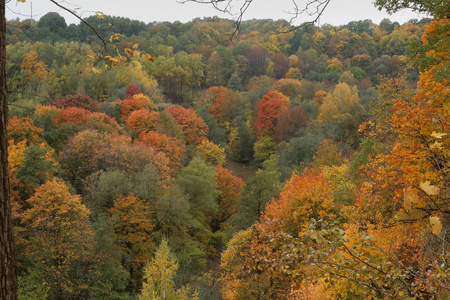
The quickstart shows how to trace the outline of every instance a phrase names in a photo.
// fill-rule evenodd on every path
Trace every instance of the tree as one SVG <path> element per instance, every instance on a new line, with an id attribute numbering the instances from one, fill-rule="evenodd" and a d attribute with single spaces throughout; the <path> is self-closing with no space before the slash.
<path id="1" fill-rule="evenodd" d="M 174 280 L 178 267 L 179 267 L 174 256 L 171 252 L 167 240 L 163 239 L 156 251 L 155 255 L 152 260 L 147 263 L 144 269 L 144 283 L 139 299 L 144 300 L 197 300 L 198 298 L 196 294 L 191 296 L 187 287 L 183 287 L 175 291 L 175 284 Z"/>
<path id="2" fill-rule="evenodd" d="M 208 128 L 203 119 L 196 114 L 194 110 L 190 109 L 185 109 L 181 107 L 171 106 L 165 110 L 170 113 L 175 119 L 181 127 L 184 133 L 187 144 L 199 145 L 205 140 L 208 133 Z"/>
<path id="3" fill-rule="evenodd" d="M 127 88 L 125 92 L 126 93 L 126 97 L 124 98 L 129 98 L 133 97 L 133 96 L 138 94 L 142 94 L 142 93 L 139 87 L 133 84 L 130 84 Z"/>
<path id="4" fill-rule="evenodd" d="M 286 77 L 288 78 L 283 78 L 274 83 L 273 88 L 294 101 L 298 102 L 300 100 L 300 92 L 302 83 L 301 83 L 300 79 Z"/>
<path id="5" fill-rule="evenodd" d="M 278 122 L 279 115 L 288 108 L 290 104 L 289 98 L 285 96 L 279 92 L 275 91 L 270 91 L 268 94 L 264 95 L 262 100 L 258 104 L 258 115 L 255 124 L 258 133 L 258 137 L 265 135 L 273 137 L 275 128 Z"/>
<path id="6" fill-rule="evenodd" d="M 1 1 L 0 4 L 0 160 L 1 164 L 0 173 L 0 247 L 0 298 L 5 299 L 17 299 L 17 279 L 14 243 L 12 230 L 10 196 L 9 192 L 8 159 L 7 125 L 8 115 L 8 93 L 6 67 L 6 31 L 7 33 L 5 13 L 7 1 Z M 106 49 L 106 43 L 94 28 L 75 13 L 67 9 L 55 1 L 51 0 L 51 2 L 75 15 L 80 20 L 92 29 L 103 43 Z M 62 31 L 65 26 L 65 22 L 60 22 L 62 18 L 55 18 L 55 16 L 50 15 L 41 22 L 41 26 L 48 26 L 47 21 L 55 22 L 60 25 Z"/>
<path id="7" fill-rule="evenodd" d="M 326 123 L 333 124 L 339 126 L 342 132 L 339 137 L 344 142 L 355 147 L 358 145 L 359 141 L 358 127 L 360 122 L 360 117 L 362 110 L 359 100 L 358 92 L 356 87 L 351 88 L 345 83 L 338 84 L 333 92 L 327 95 L 321 107 L 318 119 Z"/>
<path id="8" fill-rule="evenodd" d="M 74 185 L 81 192 L 82 182 L 86 177 L 102 168 L 100 158 L 105 148 L 108 144 L 108 137 L 105 135 L 93 130 L 86 130 L 75 135 L 65 147 L 61 153 L 60 161 L 63 173 L 63 177 Z"/>
<path id="9" fill-rule="evenodd" d="M 230 79 L 227 86 L 228 88 L 233 90 L 236 91 L 241 91 L 244 89 L 242 84 L 242 80 L 238 73 L 234 73 L 230 78 Z"/>
<path id="10" fill-rule="evenodd" d="M 208 58 L 206 68 L 206 79 L 205 79 L 208 86 L 219 86 L 224 84 L 223 69 L 223 61 L 219 54 L 215 53 L 214 53 Z"/>
<path id="11" fill-rule="evenodd" d="M 248 180 L 244 186 L 241 195 L 242 195 L 238 202 L 238 214 L 236 223 L 238 229 L 245 229 L 252 225 L 263 214 L 265 206 L 268 202 L 277 197 L 281 189 L 280 178 L 281 178 L 281 174 L 277 166 L 277 160 L 274 155 L 271 159 L 267 160 L 263 164 L 263 168 L 258 170 L 255 176 Z"/>
<path id="12" fill-rule="evenodd" d="M 53 102 L 52 105 L 56 106 L 58 108 L 62 109 L 70 107 L 76 107 L 85 109 L 94 112 L 94 111 L 98 111 L 99 109 L 98 101 L 94 100 L 90 97 L 85 95 L 78 94 L 76 95 L 67 95 Z"/>
<path id="13" fill-rule="evenodd" d="M 432 15 L 436 18 L 448 18 L 450 15 L 450 8 L 448 7 L 448 3 L 444 0 L 376 0 L 375 3 L 379 10 L 385 9 L 391 14 L 403 9 L 408 8 L 412 9 L 418 12 L 428 13 Z"/>
<path id="14" fill-rule="evenodd" d="M 259 262 L 253 260 L 258 254 L 256 250 L 255 243 L 259 243 L 262 245 L 261 241 L 256 234 L 256 228 L 252 227 L 235 233 L 229 242 L 227 248 L 222 254 L 220 266 L 223 272 L 221 279 L 223 283 L 221 291 L 223 298 L 229 300 L 243 299 L 256 300 L 286 299 L 285 295 L 289 289 L 290 283 L 285 280 L 282 276 L 278 276 L 273 273 L 274 268 L 266 268 L 264 258 Z M 270 260 L 269 256 L 266 260 Z"/>
<path id="15" fill-rule="evenodd" d="M 244 183 L 242 179 L 238 177 L 233 175 L 231 171 L 225 168 L 220 165 L 216 165 L 215 170 L 216 176 L 215 176 L 217 188 L 220 193 L 217 199 L 218 209 L 218 213 L 212 217 L 211 222 L 210 222 L 212 231 L 215 232 L 222 229 L 226 226 L 225 222 L 226 222 L 236 213 L 237 209 L 237 203 L 239 198 L 241 194 L 241 190 Z"/>
<path id="16" fill-rule="evenodd" d="M 273 66 L 273 71 L 275 78 L 279 79 L 285 77 L 286 74 L 289 70 L 289 65 L 288 58 L 282 53 L 278 52 L 271 57 L 271 63 Z"/>
<path id="17" fill-rule="evenodd" d="M 288 78 L 299 80 L 301 80 L 303 75 L 302 74 L 301 70 L 297 68 L 293 67 L 291 67 L 286 74 L 285 77 Z"/>
<path id="18" fill-rule="evenodd" d="M 263 162 L 271 157 L 275 152 L 276 143 L 272 137 L 267 135 L 262 135 L 254 144 L 254 160 L 259 164 L 263 163 Z"/>
<path id="19" fill-rule="evenodd" d="M 281 112 L 274 130 L 274 137 L 276 142 L 279 143 L 284 141 L 288 141 L 290 138 L 294 137 L 295 133 L 301 128 L 306 127 L 309 122 L 309 116 L 300 105 L 295 107 L 291 107 L 282 112 Z"/>
<path id="20" fill-rule="evenodd" d="M 47 182 L 38 188 L 34 196 L 27 200 L 30 208 L 22 214 L 24 229 L 20 234 L 28 241 L 25 251 L 26 265 L 30 272 L 35 271 L 40 271 L 40 277 L 35 285 L 47 284 L 49 288 L 49 299 L 61 299 L 75 297 L 80 298 L 89 297 L 88 286 L 92 284 L 90 276 L 86 276 L 92 269 L 94 241 L 94 234 L 89 221 L 89 211 L 81 202 L 80 195 L 71 195 L 68 188 L 64 182 L 55 179 Z"/>
<path id="21" fill-rule="evenodd" d="M 55 126 L 59 126 L 64 123 L 75 124 L 88 122 L 87 121 L 91 112 L 85 109 L 76 107 L 69 107 L 65 109 L 61 109 L 59 113 L 54 120 L 54 124 Z"/>
<path id="22" fill-rule="evenodd" d="M 134 110 L 125 121 L 127 130 L 132 131 L 135 136 L 139 136 L 148 132 L 155 130 L 158 120 L 159 113 L 154 111 L 150 111 L 147 109 Z"/>
<path id="23" fill-rule="evenodd" d="M 36 189 L 47 181 L 54 178 L 55 174 L 59 171 L 59 166 L 54 155 L 54 151 L 43 143 L 39 145 L 33 145 L 27 148 L 21 153 L 23 157 L 23 161 L 21 161 L 20 167 L 13 173 L 12 171 L 11 177 L 17 180 L 11 182 L 12 186 L 11 189 L 17 191 L 22 201 L 24 201 L 34 194 Z"/>
<path id="24" fill-rule="evenodd" d="M 196 147 L 199 154 L 208 165 L 214 166 L 221 165 L 225 163 L 225 149 L 207 140 L 206 140 Z"/>
<path id="25" fill-rule="evenodd" d="M 158 110 L 156 106 L 150 98 L 142 94 L 136 94 L 126 99 L 121 103 L 121 120 L 126 120 L 130 114 L 134 111 L 145 109 L 153 111 L 154 111 Z"/>
<path id="26" fill-rule="evenodd" d="M 25 57 L 20 65 L 20 68 L 25 71 L 23 78 L 24 83 L 31 82 L 32 77 L 36 77 L 41 84 L 43 82 L 48 72 L 48 67 L 43 61 L 39 60 L 38 54 L 35 50 L 31 50 Z"/>
<path id="27" fill-rule="evenodd" d="M 334 211 L 334 206 L 333 189 L 320 173 L 316 175 L 308 174 L 298 175 L 294 174 L 286 184 L 281 192 L 278 201 L 272 201 L 266 207 L 264 215 L 260 222 L 264 222 L 267 219 L 275 220 L 280 223 L 278 230 L 285 232 L 294 236 L 301 236 L 302 233 L 306 233 L 311 218 L 320 219 L 330 219 L 335 217 Z"/>
<path id="28" fill-rule="evenodd" d="M 151 249 L 154 247 L 151 234 L 154 227 L 152 219 L 153 208 L 147 203 L 132 193 L 125 196 L 122 195 L 115 199 L 113 208 L 109 208 L 110 218 L 113 222 L 113 226 L 116 240 L 116 242 L 125 254 L 123 260 L 124 267 L 129 270 L 133 285 L 136 290 L 140 285 L 142 276 L 141 271 L 145 264 L 150 258 Z"/>
<path id="29" fill-rule="evenodd" d="M 219 193 L 216 185 L 214 168 L 208 165 L 199 157 L 195 157 L 180 173 L 177 177 L 177 185 L 184 194 L 188 197 L 190 205 L 189 212 L 195 221 L 191 226 L 192 234 L 191 232 L 192 240 L 197 241 L 199 249 L 192 252 L 197 252 L 201 259 L 195 258 L 197 264 L 203 264 L 202 269 L 205 267 L 205 258 L 214 256 L 216 251 L 213 244 L 213 235 L 209 223 L 209 216 L 217 214 L 218 210 L 218 205 L 216 201 Z"/>
<path id="30" fill-rule="evenodd" d="M 196 157 L 180 173 L 177 178 L 177 182 L 180 187 L 185 193 L 188 196 L 191 203 L 191 213 L 202 223 L 206 223 L 205 215 L 209 213 L 216 213 L 218 209 L 216 201 L 215 201 L 218 195 L 216 188 L 216 183 L 214 179 L 215 175 L 214 168 L 206 164 L 203 159 Z"/>
<path id="31" fill-rule="evenodd" d="M 219 87 L 215 92 L 211 87 L 207 92 L 215 94 L 215 99 L 212 105 L 207 108 L 208 112 L 215 118 L 217 122 L 221 127 L 225 128 L 231 123 L 238 113 L 239 106 L 240 102 L 240 98 L 239 94 L 232 90 L 223 87 Z"/>
<path id="32" fill-rule="evenodd" d="M 40 18 L 38 23 L 38 27 L 43 28 L 47 28 L 51 31 L 57 30 L 58 31 L 67 27 L 67 25 L 64 18 L 57 13 L 53 12 L 49 12 Z"/>
<path id="33" fill-rule="evenodd" d="M 9 300 L 13 300 L 17 299 L 17 291 L 18 285 L 17 280 L 15 248 L 12 227 L 12 223 L 10 197 L 10 192 L 8 160 L 8 142 L 7 138 L 8 116 L 8 94 L 6 68 L 6 21 L 5 16 L 6 2 L 1 0 L 0 5 L 0 163 L 0 249 L 0 298 Z"/>
<path id="34" fill-rule="evenodd" d="M 324 139 L 320 144 L 316 153 L 313 157 L 313 164 L 317 169 L 321 166 L 327 166 L 340 165 L 342 162 L 342 152 L 338 148 L 336 144 L 330 139 Z"/>
<path id="35" fill-rule="evenodd" d="M 183 166 L 182 162 L 184 157 L 185 151 L 185 145 L 182 141 L 172 137 L 170 137 L 165 134 L 154 131 L 150 131 L 140 135 L 139 140 L 143 144 L 154 148 L 154 149 L 163 153 L 169 158 L 169 166 L 172 170 L 172 174 L 176 174 L 181 170 Z"/>
<path id="36" fill-rule="evenodd" d="M 25 140 L 28 145 L 35 145 L 44 142 L 43 137 L 44 133 L 43 129 L 38 127 L 34 125 L 34 121 L 29 116 L 20 119 L 15 116 L 13 116 L 8 122 L 7 134 L 9 139 L 14 141 L 16 144 L 20 142 Z"/>

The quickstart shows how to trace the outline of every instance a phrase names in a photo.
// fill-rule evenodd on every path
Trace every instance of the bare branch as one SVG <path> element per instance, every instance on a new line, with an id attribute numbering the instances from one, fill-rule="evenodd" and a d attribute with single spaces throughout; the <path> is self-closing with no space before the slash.
<path id="1" fill-rule="evenodd" d="M 297 0 L 292 0 L 293 11 L 284 13 L 292 16 L 285 26 L 286 27 L 291 26 L 302 14 L 311 17 L 315 17 L 314 19 L 302 23 L 301 25 L 288 28 L 286 31 L 282 31 L 281 33 L 288 33 L 303 28 L 307 29 L 310 26 L 315 24 L 324 12 L 331 0 L 306 0 L 305 4 L 301 6 L 299 5 Z M 183 4 L 185 3 L 192 2 L 202 4 L 208 4 L 213 6 L 217 10 L 223 13 L 227 13 L 235 19 L 236 28 L 230 35 L 228 40 L 232 40 L 240 31 L 240 25 L 248 8 L 255 1 L 251 0 L 178 0 L 178 2 Z M 234 2 L 239 2 L 239 1 L 243 2 L 235 8 L 233 5 Z"/>

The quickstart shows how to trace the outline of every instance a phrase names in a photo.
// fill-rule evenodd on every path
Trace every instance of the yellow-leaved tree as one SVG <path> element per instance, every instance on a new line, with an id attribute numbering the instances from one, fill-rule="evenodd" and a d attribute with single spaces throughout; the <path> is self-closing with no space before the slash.
<path id="1" fill-rule="evenodd" d="M 94 233 L 89 220 L 89 210 L 83 205 L 79 196 L 71 194 L 66 184 L 57 179 L 47 182 L 38 188 L 33 196 L 27 201 L 30 208 L 21 214 L 23 227 L 18 228 L 18 235 L 23 241 L 23 252 L 19 253 L 27 270 L 27 274 L 23 280 L 27 285 L 23 291 L 25 297 L 40 297 L 54 299 L 80 298 L 89 297 L 89 278 L 86 274 L 93 274 L 92 266 L 95 259 L 93 253 L 95 244 Z M 41 291 L 41 295 L 36 295 L 37 290 Z"/>
<path id="2" fill-rule="evenodd" d="M 156 251 L 154 258 L 150 261 L 148 261 L 144 269 L 144 281 L 142 290 L 138 300 L 198 300 L 197 293 L 191 294 L 188 286 L 184 286 L 176 290 L 174 279 L 178 268 L 178 264 L 174 256 L 171 252 L 167 240 L 163 239 Z"/>

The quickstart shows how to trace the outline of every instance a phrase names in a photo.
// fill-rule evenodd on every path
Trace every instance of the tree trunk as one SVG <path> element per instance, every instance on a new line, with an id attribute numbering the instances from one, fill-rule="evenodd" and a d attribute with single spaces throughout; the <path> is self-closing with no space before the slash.
<path id="1" fill-rule="evenodd" d="M 6 26 L 5 9 L 6 3 L 4 0 L 0 0 L 0 300 L 13 300 L 17 299 L 17 284 L 16 261 L 13 236 L 11 212 L 9 185 L 8 152 L 7 132 L 8 112 L 8 99 L 6 72 Z"/>

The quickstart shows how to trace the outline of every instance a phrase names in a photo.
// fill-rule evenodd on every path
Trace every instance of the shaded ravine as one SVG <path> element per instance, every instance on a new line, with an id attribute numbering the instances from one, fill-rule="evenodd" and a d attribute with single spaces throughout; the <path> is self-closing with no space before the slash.
<path id="1" fill-rule="evenodd" d="M 255 176 L 255 171 L 249 168 L 248 168 L 246 164 L 230 160 L 227 160 L 226 165 L 225 163 L 224 167 L 232 171 L 233 175 L 240 177 L 245 182 L 246 182 L 250 179 Z"/>

